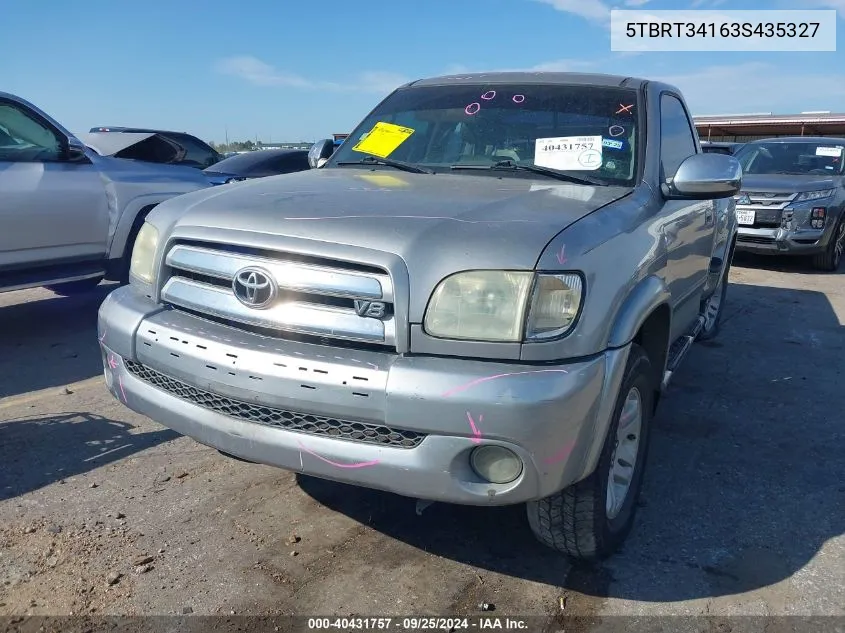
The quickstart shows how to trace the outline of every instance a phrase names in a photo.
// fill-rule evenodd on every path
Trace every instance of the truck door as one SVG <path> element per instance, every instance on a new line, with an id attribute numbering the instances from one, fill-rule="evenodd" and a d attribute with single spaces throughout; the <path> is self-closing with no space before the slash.
<path id="1" fill-rule="evenodd" d="M 665 280 L 673 298 L 673 340 L 685 332 L 698 315 L 702 291 L 706 282 L 715 235 L 717 200 L 672 200 L 664 202 L 662 230 L 666 241 L 668 261 Z M 662 93 L 660 104 L 660 117 L 661 177 L 664 182 L 673 177 L 683 160 L 697 152 L 694 129 L 687 111 L 681 99 L 670 93 Z"/>
<path id="2" fill-rule="evenodd" d="M 0 97 L 0 228 L 0 268 L 16 268 L 97 260 L 105 257 L 108 234 L 108 203 L 104 186 L 97 169 L 91 160 L 71 162 L 65 158 L 66 135 L 38 112 L 17 100 Z"/>

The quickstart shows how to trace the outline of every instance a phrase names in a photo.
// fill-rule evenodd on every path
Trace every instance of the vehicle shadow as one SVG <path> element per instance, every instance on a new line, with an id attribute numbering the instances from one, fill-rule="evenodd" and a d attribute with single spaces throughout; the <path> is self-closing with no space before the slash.
<path id="1" fill-rule="evenodd" d="M 46 290 L 28 291 L 45 298 L 7 305 L 0 305 L 0 383 L 0 399 L 42 389 L 65 385 L 101 374 L 103 369 L 96 333 L 98 308 L 109 292 L 116 288 L 116 284 L 102 284 L 87 294 L 70 297 L 59 297 Z"/>
<path id="2" fill-rule="evenodd" d="M 67 412 L 43 416 L 19 418 L 0 423 L 0 502 L 74 476 L 83 474 L 133 454 L 180 437 L 176 432 L 165 429 L 153 432 L 133 434 L 134 425 L 105 418 L 91 413 Z"/>
<path id="3" fill-rule="evenodd" d="M 837 271 L 831 272 L 825 272 L 814 269 L 812 265 L 812 258 L 808 256 L 785 256 L 763 255 L 747 252 L 735 252 L 732 263 L 733 267 L 764 269 L 777 272 L 819 275 L 845 275 L 845 265 L 841 265 Z"/>
<path id="4" fill-rule="evenodd" d="M 845 534 L 845 454 L 842 450 L 842 380 L 843 328 L 824 293 L 731 283 L 720 338 L 696 345 L 662 401 L 655 423 L 644 489 L 635 527 L 622 551 L 600 565 L 572 565 L 532 539 L 523 508 L 476 508 L 435 504 L 416 517 L 414 501 L 388 494 L 300 476 L 300 488 L 319 502 L 389 536 L 430 552 L 471 566 L 555 586 L 586 596 L 619 598 L 649 602 L 669 602 L 737 594 L 779 583 L 807 567 L 827 540 Z"/>

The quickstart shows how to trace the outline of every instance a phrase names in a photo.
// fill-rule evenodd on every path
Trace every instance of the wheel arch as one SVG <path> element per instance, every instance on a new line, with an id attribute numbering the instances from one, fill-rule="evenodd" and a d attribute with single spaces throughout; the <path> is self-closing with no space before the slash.
<path id="1" fill-rule="evenodd" d="M 153 202 L 140 207 L 137 211 L 126 215 L 126 222 L 122 222 L 118 228 L 123 237 L 116 232 L 110 255 L 108 271 L 106 278 L 124 283 L 128 282 L 128 269 L 131 256 L 131 251 L 135 239 L 146 218 L 160 202 Z M 127 221 L 132 216 L 132 222 Z"/>
<path id="2" fill-rule="evenodd" d="M 671 321 L 671 310 L 668 290 L 662 280 L 654 276 L 649 276 L 636 285 L 623 302 L 615 317 L 607 345 L 607 364 L 601 400 L 596 410 L 592 431 L 576 481 L 588 477 L 595 469 L 612 420 L 613 407 L 618 395 L 628 358 L 631 343 L 636 343 L 644 349 L 653 368 L 655 392 L 654 405 L 656 409 L 662 377 L 665 370 L 670 345 Z"/>

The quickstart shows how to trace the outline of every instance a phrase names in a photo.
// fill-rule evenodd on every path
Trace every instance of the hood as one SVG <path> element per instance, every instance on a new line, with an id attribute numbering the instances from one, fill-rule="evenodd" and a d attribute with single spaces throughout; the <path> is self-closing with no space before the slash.
<path id="1" fill-rule="evenodd" d="M 214 187 L 164 204 L 151 217 L 166 232 L 175 231 L 181 236 L 233 242 L 233 230 L 239 232 L 234 241 L 272 248 L 275 235 L 391 252 L 403 259 L 414 277 L 420 269 L 436 276 L 461 270 L 482 268 L 533 269 L 545 245 L 560 231 L 595 210 L 630 193 L 630 188 L 582 186 L 549 179 L 463 174 L 416 174 L 384 169 L 369 170 L 352 167 L 311 170 Z"/>
<path id="2" fill-rule="evenodd" d="M 157 134 L 151 133 L 111 133 L 103 132 L 101 133 L 84 133 L 75 135 L 79 140 L 102 156 L 112 156 Z"/>
<path id="3" fill-rule="evenodd" d="M 841 181 L 841 177 L 836 179 L 832 176 L 810 174 L 806 175 L 782 174 L 744 174 L 742 180 L 742 192 L 760 192 L 787 193 L 822 190 L 836 188 Z"/>

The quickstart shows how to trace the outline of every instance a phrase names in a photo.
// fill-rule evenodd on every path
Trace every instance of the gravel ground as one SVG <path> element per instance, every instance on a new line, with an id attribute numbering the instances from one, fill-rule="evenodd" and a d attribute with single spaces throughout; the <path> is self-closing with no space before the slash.
<path id="1" fill-rule="evenodd" d="M 845 465 L 842 382 L 845 311 L 845 276 L 816 274 L 802 263 L 736 258 L 722 335 L 715 343 L 697 345 L 661 405 L 654 432 L 643 499 L 635 529 L 623 552 L 597 569 L 574 568 L 532 539 L 522 507 L 489 509 L 433 505 L 417 517 L 414 501 L 231 460 L 122 407 L 105 389 L 95 332 L 96 310 L 110 286 L 84 297 L 60 298 L 43 289 L 0 294 L 0 615 L 137 614 L 478 614 L 480 603 L 492 604 L 497 615 L 588 616 L 674 614 L 751 615 L 845 615 Z"/>

